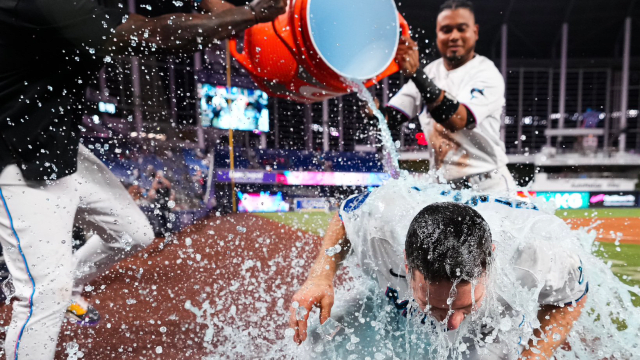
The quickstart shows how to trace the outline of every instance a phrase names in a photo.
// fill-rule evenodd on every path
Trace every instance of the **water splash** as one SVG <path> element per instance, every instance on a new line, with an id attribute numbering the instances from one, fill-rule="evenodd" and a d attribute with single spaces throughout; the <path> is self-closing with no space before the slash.
<path id="1" fill-rule="evenodd" d="M 214 320 L 212 316 L 216 311 L 210 306 L 209 301 L 205 301 L 202 305 L 202 310 L 192 304 L 191 301 L 186 301 L 184 306 L 186 310 L 190 311 L 196 315 L 196 322 L 207 326 L 203 339 L 205 346 L 211 350 L 211 346 L 209 345 L 212 341 L 214 337 Z M 162 351 L 161 347 L 159 351 Z"/>
<path id="2" fill-rule="evenodd" d="M 12 275 L 11 277 L 10 273 L 6 280 L 2 281 L 1 289 L 4 294 L 5 298 L 5 303 L 6 305 L 10 304 L 11 300 L 15 294 L 15 287 L 12 280 Z"/>
<path id="3" fill-rule="evenodd" d="M 84 353 L 80 350 L 79 345 L 74 341 L 72 341 L 66 344 L 65 345 L 65 352 L 67 355 L 67 360 L 76 360 L 84 358 Z"/>
<path id="4" fill-rule="evenodd" d="M 383 159 L 382 161 L 386 172 L 390 174 L 392 178 L 397 179 L 405 172 L 401 171 L 399 165 L 399 157 L 397 149 L 393 139 L 385 117 L 375 104 L 375 101 L 370 93 L 361 81 L 353 80 L 350 83 L 353 88 L 361 99 L 365 101 L 378 119 L 378 126 L 380 131 L 380 135 L 383 148 Z"/>
<path id="5" fill-rule="evenodd" d="M 389 301 L 375 279 L 362 272 L 363 265 L 356 262 L 356 256 L 347 259 L 346 264 L 351 274 L 361 273 L 353 281 L 336 289 L 336 303 L 331 316 L 345 328 L 329 341 L 321 341 L 311 335 L 319 325 L 315 315 L 311 315 L 310 339 L 303 347 L 286 353 L 290 358 L 303 359 L 342 358 L 346 359 L 381 358 L 411 359 L 415 358 L 446 359 L 463 359 L 473 347 L 496 343 L 517 344 L 509 347 L 513 358 L 525 348 L 535 329 L 540 326 L 537 316 L 539 308 L 538 298 L 542 288 L 529 288 L 514 286 L 517 280 L 512 270 L 514 255 L 523 252 L 530 243 L 544 244 L 543 254 L 560 253 L 564 249 L 580 256 L 589 284 L 589 292 L 582 315 L 568 336 L 569 347 L 559 348 L 554 356 L 558 360 L 636 359 L 640 347 L 640 313 L 631 301 L 640 294 L 640 289 L 623 284 L 611 270 L 607 263 L 593 254 L 597 247 L 595 231 L 571 230 L 559 219 L 550 224 L 544 211 L 520 218 L 487 210 L 478 209 L 490 225 L 496 246 L 505 256 L 498 257 L 489 271 L 487 294 L 479 309 L 464 321 L 458 330 L 448 332 L 445 325 L 433 320 L 420 310 L 408 292 L 395 301 Z M 449 201 L 465 202 L 478 194 L 469 191 L 453 192 L 444 185 L 428 185 L 408 179 L 391 180 L 386 189 L 399 189 L 389 192 L 387 197 L 377 197 L 373 192 L 369 199 L 370 205 L 397 215 L 397 220 L 389 222 L 401 228 L 407 217 L 413 218 L 405 212 L 392 207 L 389 197 L 401 196 L 402 189 L 418 186 L 425 203 Z M 506 300 L 511 309 L 506 311 L 502 299 Z M 402 311 L 403 300 L 409 301 Z M 551 334 L 549 340 L 560 335 Z M 402 317 L 403 310 L 407 318 Z"/>
<path id="6" fill-rule="evenodd" d="M 342 249 L 343 248 L 339 245 L 336 245 L 336 246 L 329 248 L 325 250 L 325 254 L 330 257 L 331 257 L 339 253 Z"/>

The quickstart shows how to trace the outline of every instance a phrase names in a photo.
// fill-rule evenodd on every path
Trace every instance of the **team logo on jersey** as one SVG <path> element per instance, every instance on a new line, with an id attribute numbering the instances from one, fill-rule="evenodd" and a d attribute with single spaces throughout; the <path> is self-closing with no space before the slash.
<path id="1" fill-rule="evenodd" d="M 369 196 L 371 192 L 366 192 L 361 194 L 357 196 L 352 197 L 346 200 L 343 207 L 343 211 L 346 213 L 351 213 L 361 207 Z"/>
<path id="2" fill-rule="evenodd" d="M 471 100 L 475 99 L 476 98 L 476 94 L 479 94 L 483 96 L 483 97 L 485 96 L 484 91 L 485 93 L 485 89 L 473 88 L 471 90 Z"/>

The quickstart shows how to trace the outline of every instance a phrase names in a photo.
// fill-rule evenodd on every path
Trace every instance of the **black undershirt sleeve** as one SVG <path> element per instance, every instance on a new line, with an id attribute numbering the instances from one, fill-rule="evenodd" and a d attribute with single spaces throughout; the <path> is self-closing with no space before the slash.
<path id="1" fill-rule="evenodd" d="M 394 140 L 400 140 L 400 133 L 402 128 L 402 124 L 406 122 L 411 120 L 403 113 L 392 107 L 388 106 L 381 110 L 386 117 L 390 131 Z"/>
<path id="2" fill-rule="evenodd" d="M 388 124 L 390 128 L 398 128 L 405 122 L 411 120 L 404 114 L 396 109 L 392 107 L 387 107 L 383 109 L 383 113 L 386 115 Z"/>

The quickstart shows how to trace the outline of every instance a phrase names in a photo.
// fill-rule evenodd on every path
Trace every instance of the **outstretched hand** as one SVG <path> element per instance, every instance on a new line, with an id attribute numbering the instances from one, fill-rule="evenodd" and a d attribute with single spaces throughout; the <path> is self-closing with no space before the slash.
<path id="1" fill-rule="evenodd" d="M 279 16 L 285 13 L 287 8 L 287 0 L 255 0 L 250 3 L 249 7 L 254 11 L 256 19 L 258 23 L 270 22 L 274 20 Z"/>
<path id="2" fill-rule="evenodd" d="M 290 308 L 290 313 L 289 325 L 295 331 L 293 340 L 299 345 L 307 339 L 307 323 L 309 315 L 313 307 L 320 307 L 320 323 L 323 324 L 330 316 L 332 307 L 334 303 L 334 290 L 332 282 L 328 282 L 320 280 L 317 281 L 309 279 L 302 287 L 292 298 L 292 304 Z"/>
<path id="3" fill-rule="evenodd" d="M 420 64 L 419 56 L 418 47 L 417 43 L 410 38 L 403 36 L 400 41 L 396 55 L 396 60 L 399 64 L 401 73 L 409 77 L 413 76 L 419 68 Z"/>

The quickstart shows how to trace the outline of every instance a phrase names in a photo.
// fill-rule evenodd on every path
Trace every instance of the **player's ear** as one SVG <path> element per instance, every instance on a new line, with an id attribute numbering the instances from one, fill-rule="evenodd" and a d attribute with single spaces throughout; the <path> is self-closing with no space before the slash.
<path id="1" fill-rule="evenodd" d="M 474 26 L 475 32 L 476 42 L 479 38 L 479 24 L 475 24 Z"/>
<path id="2" fill-rule="evenodd" d="M 407 251 L 403 251 L 404 255 L 404 260 L 405 260 L 404 262 L 406 274 L 409 274 L 409 270 L 407 261 L 406 252 Z"/>
<path id="3" fill-rule="evenodd" d="M 492 252 L 495 252 L 496 248 L 496 245 L 494 244 L 492 244 Z"/>

